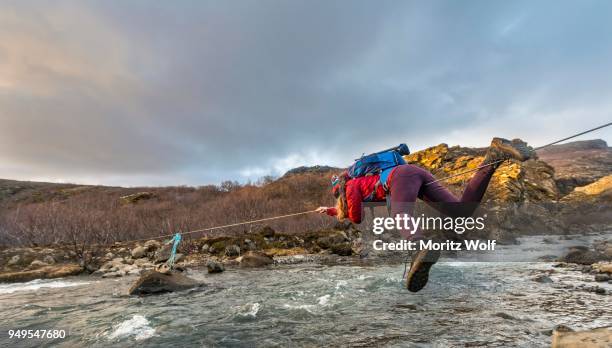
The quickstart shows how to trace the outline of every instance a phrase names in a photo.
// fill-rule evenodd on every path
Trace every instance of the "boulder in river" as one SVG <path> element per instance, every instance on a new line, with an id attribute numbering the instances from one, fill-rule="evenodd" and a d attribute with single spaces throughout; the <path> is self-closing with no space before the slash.
<path id="1" fill-rule="evenodd" d="M 273 258 L 264 253 L 258 252 L 249 251 L 242 256 L 238 259 L 241 267 L 261 267 L 272 264 L 274 262 Z"/>
<path id="2" fill-rule="evenodd" d="M 130 288 L 128 292 L 129 295 L 144 295 L 180 291 L 200 287 L 204 285 L 204 283 L 197 281 L 177 272 L 173 272 L 169 274 L 164 274 L 154 271 L 148 271 L 141 276 Z"/>
<path id="3" fill-rule="evenodd" d="M 224 271 L 224 267 L 221 263 L 211 260 L 210 259 L 207 263 L 208 274 L 209 273 L 220 273 Z"/>
<path id="4" fill-rule="evenodd" d="M 555 328 L 553 332 L 551 348 L 587 348 L 612 347 L 612 327 L 605 327 L 582 331 L 575 331 L 566 326 L 560 325 Z"/>
<path id="5" fill-rule="evenodd" d="M 553 283 L 553 280 L 547 275 L 539 275 L 535 277 L 534 276 L 533 280 L 540 283 Z"/>

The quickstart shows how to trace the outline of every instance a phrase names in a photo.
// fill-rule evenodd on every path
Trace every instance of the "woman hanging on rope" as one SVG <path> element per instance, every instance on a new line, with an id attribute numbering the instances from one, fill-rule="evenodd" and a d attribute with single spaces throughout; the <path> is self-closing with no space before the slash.
<path id="1" fill-rule="evenodd" d="M 487 152 L 481 167 L 470 180 L 461 197 L 457 197 L 435 179 L 431 173 L 416 165 L 404 164 L 394 167 L 387 176 L 386 182 L 381 182 L 380 175 L 370 175 L 353 178 L 349 177 L 346 172 L 332 178 L 333 193 L 337 200 L 337 207 L 318 207 L 317 212 L 337 217 L 341 221 L 347 218 L 357 224 L 361 222 L 362 212 L 362 202 L 383 201 L 390 195 L 390 209 L 392 217 L 405 214 L 412 215 L 415 201 L 418 197 L 445 215 L 456 217 L 472 215 L 478 204 L 482 199 L 492 176 L 503 160 L 510 159 L 524 161 L 535 156 L 534 150 L 521 140 L 517 139 L 511 141 L 500 138 L 494 138 Z M 440 252 L 431 250 L 421 250 L 412 256 L 411 266 L 405 283 L 409 291 L 416 292 L 422 289 L 427 283 L 430 269 L 440 256 Z M 414 240 L 423 239 L 421 233 L 412 230 L 412 234 L 401 231 L 404 237 Z"/>

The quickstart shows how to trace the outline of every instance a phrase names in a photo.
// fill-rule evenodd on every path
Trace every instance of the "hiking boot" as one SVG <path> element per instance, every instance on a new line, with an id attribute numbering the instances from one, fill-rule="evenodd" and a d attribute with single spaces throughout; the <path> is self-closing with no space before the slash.
<path id="1" fill-rule="evenodd" d="M 490 146 L 488 150 L 483 164 L 487 164 L 496 162 L 500 162 L 507 159 L 514 159 L 522 162 L 532 158 L 537 158 L 535 151 L 523 141 L 519 139 L 515 139 L 511 141 L 503 138 L 493 138 Z"/>
<path id="2" fill-rule="evenodd" d="M 423 249 L 412 255 L 411 266 L 406 278 L 406 286 L 409 291 L 414 292 L 418 292 L 427 285 L 430 268 L 437 262 L 440 256 L 440 251 Z"/>

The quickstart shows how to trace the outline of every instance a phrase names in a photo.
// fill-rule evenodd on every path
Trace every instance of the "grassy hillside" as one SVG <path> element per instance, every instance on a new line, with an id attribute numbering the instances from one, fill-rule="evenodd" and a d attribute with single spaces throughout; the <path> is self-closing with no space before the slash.
<path id="1" fill-rule="evenodd" d="M 285 176 L 277 180 L 269 180 L 258 185 L 240 185 L 228 182 L 218 186 L 188 187 L 152 187 L 130 188 L 43 183 L 0 180 L 0 245 L 41 245 L 68 242 L 107 243 L 121 240 L 150 237 L 180 231 L 184 231 L 295 212 L 311 210 L 322 204 L 333 204 L 329 189 L 329 171 L 307 171 Z M 328 226 L 333 220 L 314 214 L 308 216 L 282 220 L 269 224 L 281 231 L 291 233 Z M 218 231 L 217 233 L 230 234 L 261 227 L 261 224 Z"/>

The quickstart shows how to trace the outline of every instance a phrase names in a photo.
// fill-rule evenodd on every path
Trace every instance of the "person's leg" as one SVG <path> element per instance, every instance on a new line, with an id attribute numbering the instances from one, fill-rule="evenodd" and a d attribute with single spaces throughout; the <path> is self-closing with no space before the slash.
<path id="1" fill-rule="evenodd" d="M 389 191 L 391 203 L 391 217 L 405 214 L 412 216 L 416 200 L 420 195 L 420 191 L 424 181 L 423 169 L 413 165 L 401 165 L 395 169 L 389 179 Z M 421 236 L 412 234 L 408 230 L 399 230 L 400 234 L 407 239 L 415 239 Z"/>
<path id="2" fill-rule="evenodd" d="M 457 197 L 439 182 L 434 182 L 435 178 L 428 172 L 424 170 L 421 173 L 424 183 L 419 192 L 419 197 L 428 202 L 439 211 L 446 215 L 456 217 L 462 216 L 466 217 L 472 215 L 484 195 L 496 168 L 495 166 L 487 166 L 478 170 L 475 175 L 471 178 L 460 199 Z"/>
<path id="3" fill-rule="evenodd" d="M 414 207 L 417 197 L 422 198 L 422 188 L 429 178 L 434 178 L 427 171 L 419 167 L 412 165 L 403 165 L 396 168 L 389 179 L 389 186 L 391 202 L 391 217 L 405 214 L 412 216 L 414 211 Z M 427 283 L 430 269 L 437 261 L 440 256 L 439 251 L 423 249 L 417 252 L 413 252 L 411 256 L 411 265 L 406 277 L 406 287 L 409 291 L 414 292 L 420 291 Z M 444 199 L 450 201 L 459 201 L 449 190 L 437 188 L 435 195 L 440 199 Z M 401 235 L 405 238 L 417 241 L 424 238 L 421 231 L 410 231 L 400 230 Z"/>

